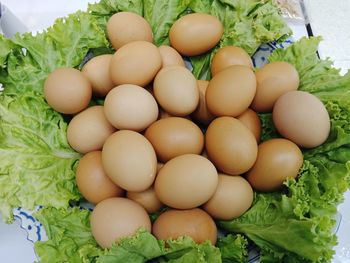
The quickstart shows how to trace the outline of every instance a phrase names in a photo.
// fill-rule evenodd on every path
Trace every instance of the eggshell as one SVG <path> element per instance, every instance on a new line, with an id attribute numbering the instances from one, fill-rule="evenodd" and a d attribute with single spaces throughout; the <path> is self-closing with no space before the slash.
<path id="1" fill-rule="evenodd" d="M 174 23 L 170 29 L 169 34 L 169 39 L 172 47 L 174 47 L 180 54 L 188 56 L 194 56 L 202 54 L 206 52 L 215 46 L 220 40 L 223 34 L 224 30 L 222 23 L 215 17 L 207 14 L 199 13 L 193 13 L 184 16 L 179 19 Z"/>
<path id="2" fill-rule="evenodd" d="M 241 65 L 253 68 L 253 64 L 251 58 L 247 52 L 243 49 L 239 47 L 233 46 L 228 46 L 220 48 L 214 56 L 211 63 L 211 72 L 212 76 L 214 76 L 219 72 L 228 67 L 234 65 Z"/>
<path id="3" fill-rule="evenodd" d="M 198 208 L 187 210 L 170 210 L 166 211 L 160 215 L 154 223 L 152 228 L 152 232 L 158 239 L 163 240 L 176 239 L 183 236 L 188 236 L 192 238 L 196 243 L 200 244 L 208 240 L 214 245 L 215 245 L 217 238 L 217 228 L 212 218 L 204 211 Z"/>
<path id="4" fill-rule="evenodd" d="M 125 84 L 116 87 L 109 92 L 105 99 L 104 110 L 105 116 L 112 125 L 119 129 L 127 129 L 137 131 L 141 131 L 145 129 L 158 118 L 158 106 L 156 101 L 152 95 L 146 90 L 140 86 L 129 84 Z"/>
<path id="5" fill-rule="evenodd" d="M 289 91 L 297 90 L 299 85 L 299 76 L 297 71 L 294 66 L 286 62 L 275 61 L 265 65 L 256 72 L 257 88 L 256 94 L 251 106 L 251 108 L 258 112 L 271 112 L 276 101 L 279 97 Z"/>
<path id="6" fill-rule="evenodd" d="M 191 154 L 186 154 L 174 158 L 167 162 L 158 173 L 155 183 L 155 190 L 158 197 L 161 201 L 168 206 L 179 209 L 190 209 L 201 205 L 210 199 L 216 189 L 218 181 L 218 175 L 215 166 L 207 159 L 199 155 Z"/>
<path id="7" fill-rule="evenodd" d="M 154 148 L 156 152 L 158 159 L 162 162 L 166 162 L 174 157 L 188 153 L 199 154 L 202 152 L 204 144 L 204 136 L 202 132 L 198 126 L 192 122 L 186 119 L 178 117 L 170 117 L 163 119 L 159 120 L 154 123 L 147 129 L 145 133 L 145 137 L 150 141 Z"/>
<path id="8" fill-rule="evenodd" d="M 148 214 L 142 206 L 135 202 L 126 198 L 115 197 L 104 200 L 96 205 L 91 214 L 90 221 L 92 234 L 99 245 L 103 248 L 110 248 L 114 242 L 123 237 L 133 236 L 139 228 L 144 227 L 147 231 L 151 231 L 151 223 Z"/>
<path id="9" fill-rule="evenodd" d="M 164 206 L 161 202 L 156 195 L 155 191 L 153 186 L 142 192 L 130 192 L 132 191 L 127 192 L 127 198 L 128 198 L 138 203 L 143 207 L 145 208 L 148 213 L 154 213 L 158 211 Z"/>
<path id="10" fill-rule="evenodd" d="M 188 115 L 193 112 L 196 108 L 199 102 L 199 93 L 196 79 L 189 70 L 183 67 L 179 66 L 169 66 L 160 70 L 156 76 L 154 80 L 153 87 L 154 94 L 157 101 L 164 110 L 172 115 L 177 116 L 184 116 Z"/>
<path id="11" fill-rule="evenodd" d="M 86 153 L 102 149 L 102 147 L 107 138 L 116 130 L 105 118 L 103 106 L 93 106 L 76 115 L 70 122 L 68 126 L 67 133 L 67 139 L 71 147 L 77 151 L 81 153 Z"/>
<path id="12" fill-rule="evenodd" d="M 116 132 L 109 137 L 103 146 L 102 155 L 102 161 L 104 170 L 111 180 L 121 187 L 129 191 L 133 191 L 140 192 L 145 190 L 152 185 L 156 175 L 157 165 L 156 155 L 150 142 L 142 135 L 137 132 L 126 130 Z"/>
<path id="13" fill-rule="evenodd" d="M 83 66 L 82 71 L 84 75 L 90 82 L 92 86 L 92 90 L 95 95 L 100 97 L 104 97 L 114 86 L 114 84 L 111 79 L 109 72 L 110 63 L 112 56 L 111 54 L 106 54 L 104 55 L 96 56 L 90 60 Z"/>
<path id="14" fill-rule="evenodd" d="M 216 74 L 210 81 L 205 95 L 207 107 L 211 113 L 217 116 L 229 116 L 236 117 L 243 113 L 250 105 L 254 98 L 256 90 L 256 81 L 254 73 L 251 68 L 239 65 L 234 65 L 223 70 Z"/>
<path id="15" fill-rule="evenodd" d="M 185 67 L 185 63 L 181 55 L 173 48 L 169 46 L 163 45 L 162 45 L 158 48 L 162 58 L 162 67 L 170 66 L 174 66 L 175 65 Z"/>
<path id="16" fill-rule="evenodd" d="M 197 80 L 197 83 L 199 91 L 199 103 L 195 111 L 191 115 L 194 120 L 199 122 L 205 125 L 209 124 L 215 117 L 215 116 L 211 114 L 206 105 L 205 96 L 209 81 L 201 80 Z"/>
<path id="17" fill-rule="evenodd" d="M 138 85 L 143 87 L 150 83 L 158 72 L 162 65 L 161 56 L 159 51 L 157 47 L 151 43 L 144 41 L 137 41 L 126 44 L 122 47 L 116 51 L 111 60 L 110 68 L 110 72 L 112 80 L 116 86 L 123 84 L 131 84 Z"/>
<path id="18" fill-rule="evenodd" d="M 246 111 L 236 118 L 240 121 L 252 132 L 256 139 L 258 143 L 260 142 L 261 132 L 262 128 L 260 119 L 257 113 L 254 111 L 248 108 Z"/>
<path id="19" fill-rule="evenodd" d="M 49 74 L 44 84 L 44 95 L 47 102 L 53 109 L 61 113 L 66 114 L 74 114 L 79 112 L 85 109 L 88 105 L 91 99 L 92 95 L 92 90 L 91 85 L 89 81 L 79 70 L 72 68 L 58 68 Z"/>
<path id="20" fill-rule="evenodd" d="M 260 144 L 258 150 L 258 156 L 256 162 L 252 168 L 247 174 L 247 179 L 254 189 L 261 191 L 272 191 L 280 189 L 287 178 L 296 178 L 303 163 L 303 154 L 296 144 L 288 140 L 278 138 L 280 139 L 271 139 Z"/>
<path id="21" fill-rule="evenodd" d="M 96 204 L 108 198 L 115 197 L 119 197 L 124 195 L 124 190 L 112 182 L 109 178 L 105 173 L 102 166 L 102 162 L 101 151 L 94 151 L 88 153 L 81 158 L 78 165 L 76 175 L 76 180 L 79 190 L 87 201 L 91 203 Z"/>
<path id="22" fill-rule="evenodd" d="M 151 27 L 147 21 L 141 16 L 135 13 L 129 12 L 118 12 L 110 17 L 107 23 L 107 34 L 110 41 L 112 45 L 115 49 L 119 49 L 126 44 L 136 41 L 142 41 L 153 42 L 153 35 Z"/>
<path id="23" fill-rule="evenodd" d="M 203 209 L 210 215 L 214 218 L 220 220 L 231 220 L 234 218 L 238 218 L 248 210 L 252 204 L 254 195 L 253 190 L 249 183 L 241 176 L 232 176 L 223 174 L 219 174 L 219 180 L 217 188 L 215 193 L 208 202 L 203 205 Z"/>
<path id="24" fill-rule="evenodd" d="M 208 126 L 205 137 L 206 150 L 210 160 L 214 163 L 218 170 L 231 175 L 236 175 L 241 174 L 249 170 L 253 165 L 257 157 L 257 151 L 258 149 L 256 140 L 252 132 L 237 119 L 230 117 L 221 117 L 216 119 Z"/>
<path id="25" fill-rule="evenodd" d="M 300 91 L 291 91 L 286 93 L 279 98 L 275 104 L 273 111 L 273 121 L 279 133 L 284 137 L 305 148 L 311 148 L 316 147 L 324 143 L 328 138 L 330 130 L 330 117 L 323 103 L 315 96 L 306 92 Z"/>

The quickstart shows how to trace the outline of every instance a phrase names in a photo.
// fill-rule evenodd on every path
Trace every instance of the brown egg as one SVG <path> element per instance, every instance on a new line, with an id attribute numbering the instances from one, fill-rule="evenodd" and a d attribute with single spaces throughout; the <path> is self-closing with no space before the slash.
<path id="1" fill-rule="evenodd" d="M 216 119 L 208 126 L 205 137 L 206 150 L 210 160 L 214 163 L 218 170 L 231 175 L 236 175 L 241 174 L 249 170 L 253 165 L 257 157 L 257 151 L 258 149 L 256 140 L 252 132 L 237 119 L 230 117 L 221 117 Z"/>
<path id="2" fill-rule="evenodd" d="M 158 48 L 162 58 L 162 67 L 170 66 L 174 66 L 175 65 L 185 67 L 185 63 L 181 55 L 173 48 L 169 46 L 163 45 L 162 45 Z"/>
<path id="3" fill-rule="evenodd" d="M 94 152 L 87 153 L 79 162 L 77 169 L 76 176 L 76 180 L 79 190 L 87 201 L 91 203 L 96 204 L 108 198 L 115 197 L 119 197 L 124 195 L 124 190 L 112 182 L 109 178 L 105 173 L 102 166 L 102 162 L 101 151 L 92 151 Z"/>
<path id="4" fill-rule="evenodd" d="M 302 147 L 309 148 L 317 147 L 322 144 L 327 140 L 330 130 L 330 120 L 328 112 L 322 102 L 315 96 L 306 92 L 298 91 L 292 91 L 287 93 L 286 93 L 279 98 L 275 104 L 273 111 L 273 121 L 279 133 L 284 137 L 292 141 Z"/>
<path id="5" fill-rule="evenodd" d="M 157 165 L 157 174 L 160 170 L 164 165 L 163 163 L 162 163 L 158 162 Z"/>
<path id="6" fill-rule="evenodd" d="M 107 31 L 108 37 L 114 49 L 118 49 L 127 44 L 131 42 L 138 41 L 142 41 L 153 42 L 153 35 L 151 27 L 147 21 L 141 16 L 135 13 L 129 12 L 118 12 L 110 17 L 107 23 Z"/>
<path id="7" fill-rule="evenodd" d="M 104 112 L 103 106 L 93 106 L 76 115 L 70 122 L 68 126 L 67 133 L 67 139 L 71 147 L 75 150 L 81 153 L 86 153 L 102 149 L 102 147 L 107 138 L 114 132 L 115 132 L 115 128 L 109 123 L 105 117 Z"/>
<path id="8" fill-rule="evenodd" d="M 44 95 L 47 102 L 53 109 L 61 113 L 66 114 L 74 114 L 79 112 L 85 109 L 88 105 L 91 99 L 92 95 L 92 90 L 91 85 L 87 78 L 78 70 L 73 68 L 59 68 L 49 74 L 44 84 Z"/>
<path id="9" fill-rule="evenodd" d="M 207 14 L 199 13 L 193 13 L 184 16 L 179 19 L 174 23 L 170 29 L 169 34 L 169 39 L 172 47 L 174 47 L 180 54 L 188 56 L 194 56 L 202 54 L 206 52 L 215 46 L 220 40 L 223 34 L 224 30 L 222 23 L 215 17 Z"/>
<path id="10" fill-rule="evenodd" d="M 103 146 L 102 155 L 102 161 L 104 170 L 111 180 L 121 187 L 129 191 L 133 191 L 140 192 L 145 190 L 153 184 L 156 175 L 157 165 L 157 161 L 155 152 L 150 142 L 142 135 L 137 132 L 126 130 L 116 132 L 109 137 Z"/>
<path id="11" fill-rule="evenodd" d="M 157 196 L 162 202 L 168 206 L 179 209 L 190 209 L 201 205 L 209 200 L 214 193 L 216 189 L 218 181 L 218 175 L 215 166 L 207 159 L 199 155 L 191 154 L 186 154 L 174 158 L 167 162 L 158 173 L 154 186 Z"/>
<path id="12" fill-rule="evenodd" d="M 253 64 L 251 58 L 247 52 L 243 49 L 239 47 L 233 46 L 227 46 L 219 49 L 218 51 L 214 56 L 211 63 L 211 72 L 212 76 L 216 75 L 217 73 L 230 66 L 235 65 L 241 65 L 253 68 Z"/>
<path id="13" fill-rule="evenodd" d="M 258 143 L 260 142 L 261 132 L 262 128 L 260 119 L 256 112 L 248 108 L 246 111 L 236 118 L 239 120 L 252 132 L 256 139 Z"/>
<path id="14" fill-rule="evenodd" d="M 119 129 L 127 129 L 137 131 L 141 131 L 145 129 L 158 118 L 158 106 L 156 101 L 152 95 L 146 90 L 140 86 L 129 84 L 125 84 L 116 87 L 110 91 L 106 97 L 104 107 L 104 112 L 107 119 L 112 125 Z"/>
<path id="15" fill-rule="evenodd" d="M 174 157 L 188 153 L 199 154 L 202 152 L 204 144 L 204 136 L 202 132 L 198 126 L 192 122 L 186 119 L 178 117 L 170 117 L 163 119 L 159 120 L 154 123 L 147 129 L 145 133 L 145 137 L 150 141 L 154 148 L 156 152 L 158 159 L 162 162 L 166 162 Z"/>
<path id="16" fill-rule="evenodd" d="M 127 198 L 128 198 L 138 203 L 143 207 L 145 208 L 148 213 L 154 213 L 158 211 L 164 206 L 161 202 L 156 195 L 155 191 L 153 186 L 142 192 L 134 192 L 128 191 L 127 194 Z"/>
<path id="17" fill-rule="evenodd" d="M 176 239 L 183 236 L 188 236 L 192 238 L 195 242 L 199 244 L 209 240 L 214 246 L 217 239 L 217 228 L 212 218 L 204 211 L 198 208 L 194 209 L 186 210 L 170 210 L 166 211 L 160 215 L 154 223 L 152 228 L 152 232 L 159 240 L 163 240 Z"/>
<path id="18" fill-rule="evenodd" d="M 92 86 L 92 90 L 95 95 L 101 97 L 106 96 L 109 91 L 115 86 L 111 79 L 109 71 L 110 63 L 112 56 L 111 54 L 106 54 L 104 55 L 96 56 L 87 62 L 82 69 L 82 72 L 85 76 L 90 82 Z"/>
<path id="19" fill-rule="evenodd" d="M 115 85 L 127 84 L 131 84 L 138 85 L 143 87 L 150 83 L 158 72 L 162 65 L 161 56 L 159 51 L 157 47 L 151 43 L 144 41 L 136 41 L 127 44 L 122 47 L 116 51 L 111 60 L 110 69 L 111 78 Z"/>
<path id="20" fill-rule="evenodd" d="M 195 111 L 191 115 L 194 120 L 206 125 L 208 124 L 216 117 L 210 113 L 206 105 L 205 95 L 209 82 L 210 81 L 201 80 L 197 80 L 198 87 L 199 91 L 199 103 Z"/>
<path id="21" fill-rule="evenodd" d="M 154 80 L 153 87 L 154 94 L 157 101 L 164 110 L 172 115 L 177 116 L 185 116 L 193 112 L 196 108 L 198 104 L 199 100 L 199 93 L 196 79 L 189 70 L 183 67 L 179 66 L 168 66 L 159 71 L 157 75 Z"/>
<path id="22" fill-rule="evenodd" d="M 254 73 L 251 68 L 239 65 L 231 66 L 217 73 L 210 81 L 206 93 L 206 103 L 208 108 L 211 113 L 217 116 L 229 116 L 236 117 L 243 113 L 250 105 L 255 95 L 256 89 L 256 81 Z"/>
<path id="23" fill-rule="evenodd" d="M 280 189 L 287 178 L 296 178 L 303 163 L 303 154 L 296 144 L 286 139 L 271 139 L 260 144 L 258 150 L 258 156 L 256 162 L 252 168 L 247 174 L 247 179 L 254 189 L 261 191 L 272 191 Z"/>
<path id="24" fill-rule="evenodd" d="M 150 219 L 146 211 L 142 206 L 135 202 L 126 198 L 116 197 L 104 200 L 96 205 L 91 214 L 90 221 L 92 234 L 99 245 L 103 248 L 109 248 L 120 238 L 134 235 L 138 229 L 142 227 L 151 232 L 151 224 Z"/>
<path id="25" fill-rule="evenodd" d="M 279 97 L 289 91 L 297 90 L 299 85 L 299 76 L 297 71 L 294 66 L 286 62 L 272 62 L 264 66 L 256 72 L 257 88 L 256 94 L 251 106 L 251 108 L 258 112 L 271 112 L 276 101 Z"/>
<path id="26" fill-rule="evenodd" d="M 234 176 L 222 174 L 219 174 L 219 180 L 217 188 L 215 193 L 209 201 L 203 205 L 203 209 L 210 215 L 214 218 L 220 220 L 231 220 L 239 217 L 243 214 L 249 209 L 252 204 L 254 195 L 253 190 L 249 183 L 241 176 Z"/>

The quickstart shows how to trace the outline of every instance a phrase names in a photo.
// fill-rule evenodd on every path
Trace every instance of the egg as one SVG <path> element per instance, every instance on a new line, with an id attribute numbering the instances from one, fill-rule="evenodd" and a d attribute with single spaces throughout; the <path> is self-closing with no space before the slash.
<path id="1" fill-rule="evenodd" d="M 156 152 L 159 161 L 166 162 L 174 157 L 188 153 L 196 154 L 200 154 L 202 152 L 204 145 L 204 136 L 202 132 L 198 126 L 189 120 L 183 118 L 177 117 L 170 117 L 163 119 L 159 120 L 154 123 L 147 129 L 145 133 L 145 137 L 150 141 L 154 148 Z"/>
<path id="2" fill-rule="evenodd" d="M 257 88 L 256 94 L 251 106 L 251 108 L 258 112 L 271 112 L 276 101 L 279 97 L 289 91 L 297 90 L 299 85 L 299 76 L 297 71 L 294 66 L 286 62 L 275 61 L 265 65 L 256 72 Z"/>
<path id="3" fill-rule="evenodd" d="M 209 81 L 203 80 L 197 80 L 197 83 L 199 91 L 199 103 L 196 109 L 192 114 L 191 116 L 194 120 L 206 125 L 208 124 L 216 117 L 210 113 L 206 105 L 205 96 Z"/>
<path id="4" fill-rule="evenodd" d="M 296 178 L 303 163 L 303 154 L 297 145 L 286 139 L 279 138 L 277 139 L 271 139 L 260 144 L 258 150 L 258 156 L 256 162 L 252 168 L 247 174 L 247 179 L 254 189 L 261 191 L 272 191 L 280 189 L 287 178 Z"/>
<path id="5" fill-rule="evenodd" d="M 207 154 L 211 160 L 219 170 L 227 174 L 234 175 L 239 175 L 249 170 L 253 165 L 257 157 L 257 151 L 258 149 L 256 140 L 251 131 L 238 120 L 232 117 L 221 117 L 214 120 L 208 127 L 205 136 L 205 142 Z"/>
<path id="6" fill-rule="evenodd" d="M 153 186 L 142 192 L 134 192 L 128 191 L 127 194 L 127 198 L 128 198 L 138 203 L 143 207 L 145 208 L 148 213 L 154 213 L 158 211 L 164 206 L 161 202 L 156 195 L 155 191 Z"/>
<path id="7" fill-rule="evenodd" d="M 193 112 L 196 108 L 199 102 L 199 93 L 196 80 L 192 73 L 187 69 L 183 67 L 179 66 L 169 66 L 160 70 L 156 76 L 154 80 L 153 87 L 154 95 L 157 101 L 164 110 L 174 116 L 184 116 L 188 115 Z"/>
<path id="8" fill-rule="evenodd" d="M 212 76 L 214 76 L 219 72 L 228 67 L 234 65 L 241 65 L 253 68 L 253 64 L 251 59 L 248 53 L 243 49 L 239 47 L 233 46 L 228 46 L 220 48 L 214 56 L 211 63 L 211 72 Z"/>
<path id="9" fill-rule="evenodd" d="M 110 74 L 112 80 L 115 85 L 130 84 L 138 85 L 143 87 L 150 83 L 158 72 L 162 65 L 161 56 L 159 51 L 157 47 L 151 43 L 144 41 L 136 41 L 127 44 L 122 47 L 116 51 L 111 60 L 110 67 Z"/>
<path id="10" fill-rule="evenodd" d="M 193 154 L 186 154 L 174 158 L 167 162 L 160 170 L 157 176 L 154 187 L 155 187 L 156 194 L 162 203 L 173 208 L 182 209 L 190 209 L 201 205 L 209 200 L 214 193 L 216 189 L 218 181 L 218 175 L 215 166 L 207 159 L 202 156 Z"/>
<path id="11" fill-rule="evenodd" d="M 161 55 L 162 61 L 162 67 L 171 66 L 175 65 L 185 67 L 185 63 L 181 55 L 173 48 L 169 46 L 163 45 L 162 45 L 158 48 Z"/>
<path id="12" fill-rule="evenodd" d="M 171 27 L 169 33 L 169 39 L 172 47 L 173 47 L 181 54 L 187 56 L 194 56 L 202 54 L 208 51 L 215 46 L 220 40 L 224 32 L 224 28 L 221 22 L 215 17 L 207 14 L 201 13 L 193 13 L 184 16 L 177 20 Z"/>
<path id="13" fill-rule="evenodd" d="M 103 169 L 102 162 L 101 151 L 94 151 L 88 153 L 81 158 L 78 165 L 76 175 L 76 179 L 77 185 L 79 190 L 87 201 L 91 203 L 96 204 L 108 198 L 115 197 L 119 197 L 124 195 L 124 190 L 112 182 L 109 178 L 105 173 Z"/>
<path id="14" fill-rule="evenodd" d="M 259 144 L 260 140 L 262 128 L 260 119 L 257 113 L 254 111 L 248 108 L 245 112 L 238 116 L 237 119 L 240 121 L 252 132 L 256 139 Z"/>
<path id="15" fill-rule="evenodd" d="M 110 91 L 106 97 L 104 107 L 104 112 L 107 119 L 112 125 L 118 129 L 127 129 L 137 131 L 141 131 L 145 129 L 158 118 L 158 106 L 156 101 L 152 95 L 146 90 L 140 86 L 129 84 L 125 84 L 116 87 Z"/>
<path id="16" fill-rule="evenodd" d="M 67 138 L 68 142 L 72 148 L 78 152 L 82 153 L 86 153 L 102 149 L 104 143 L 109 136 L 116 130 L 107 120 L 104 114 L 104 106 L 93 106 L 75 115 L 68 125 L 67 132 Z"/>
<path id="17" fill-rule="evenodd" d="M 212 245 L 215 245 L 217 238 L 217 228 L 213 220 L 206 212 L 198 208 L 187 210 L 170 210 L 166 211 L 160 215 L 154 223 L 152 229 L 152 234 L 156 236 L 158 240 L 163 240 L 176 239 L 183 236 L 188 236 L 192 238 L 196 243 L 200 244 L 208 240 L 210 241 Z"/>
<path id="18" fill-rule="evenodd" d="M 90 82 L 92 86 L 92 90 L 95 95 L 100 97 L 104 97 L 114 86 L 114 84 L 111 79 L 109 72 L 110 63 L 112 56 L 111 54 L 106 54 L 104 55 L 96 56 L 87 62 L 83 67 L 81 71 L 84 75 Z"/>
<path id="19" fill-rule="evenodd" d="M 216 74 L 210 81 L 205 96 L 207 107 L 211 113 L 217 116 L 230 116 L 235 117 L 241 115 L 249 106 L 254 98 L 256 90 L 256 81 L 254 73 L 251 68 L 239 65 L 234 65 L 223 70 Z"/>
<path id="20" fill-rule="evenodd" d="M 292 141 L 298 145 L 305 148 L 311 148 L 316 147 L 324 143 L 328 138 L 330 131 L 330 117 L 323 103 L 315 96 L 309 93 L 301 91 L 291 91 L 286 93 L 279 98 L 275 104 L 273 111 L 273 121 L 279 133 L 284 137 Z"/>
<path id="21" fill-rule="evenodd" d="M 147 21 L 141 16 L 135 13 L 129 12 L 118 12 L 110 17 L 107 23 L 107 34 L 110 41 L 114 49 L 118 49 L 127 44 L 131 42 L 138 41 L 142 41 L 153 42 L 153 35 L 151 27 Z"/>
<path id="22" fill-rule="evenodd" d="M 137 231 L 141 227 L 151 232 L 151 224 L 150 219 L 146 211 L 142 206 L 135 202 L 126 198 L 115 197 L 113 198 L 106 199 L 96 205 L 91 214 L 90 220 L 91 230 L 93 236 L 98 244 L 103 248 L 110 248 L 118 239 L 134 235 Z"/>
<path id="23" fill-rule="evenodd" d="M 72 68 L 58 68 L 49 74 L 44 84 L 44 95 L 47 102 L 53 109 L 61 113 L 66 114 L 75 114 L 87 108 L 92 96 L 92 89 L 91 85 L 89 81 L 79 70 Z"/>
<path id="24" fill-rule="evenodd" d="M 102 150 L 102 158 L 103 168 L 112 181 L 127 191 L 131 191 L 140 192 L 145 190 L 153 184 L 156 175 L 157 167 L 157 158 L 151 143 L 143 136 L 137 132 L 126 130 L 116 132 L 109 137 L 105 143 Z"/>
<path id="25" fill-rule="evenodd" d="M 210 215 L 214 218 L 220 220 L 231 220 L 239 217 L 247 211 L 251 207 L 253 200 L 254 194 L 252 188 L 248 182 L 243 177 L 239 176 L 234 176 L 222 174 L 219 174 L 219 179 L 217 188 L 215 193 L 208 202 L 203 205 L 203 209 Z"/>

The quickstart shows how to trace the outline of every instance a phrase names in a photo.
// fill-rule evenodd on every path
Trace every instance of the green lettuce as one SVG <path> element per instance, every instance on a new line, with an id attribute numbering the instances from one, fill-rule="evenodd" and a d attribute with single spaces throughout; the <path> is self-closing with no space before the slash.
<path id="1" fill-rule="evenodd" d="M 244 263 L 248 262 L 248 251 L 247 247 L 248 243 L 247 239 L 243 236 L 238 234 L 236 235 L 229 234 L 228 236 L 218 238 L 216 245 L 220 250 L 222 261 L 224 263 Z"/>

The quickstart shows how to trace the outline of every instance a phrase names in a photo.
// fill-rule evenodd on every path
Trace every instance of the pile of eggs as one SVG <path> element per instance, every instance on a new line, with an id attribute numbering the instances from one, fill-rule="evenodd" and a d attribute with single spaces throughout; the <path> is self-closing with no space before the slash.
<path id="1" fill-rule="evenodd" d="M 240 216 L 249 209 L 253 201 L 253 188 L 258 191 L 279 191 L 287 177 L 296 178 L 303 161 L 303 155 L 299 147 L 310 148 L 320 145 L 327 139 L 330 129 L 330 119 L 322 102 L 311 94 L 297 90 L 299 85 L 299 74 L 293 66 L 285 62 L 274 62 L 266 65 L 255 72 L 249 55 L 239 47 L 229 46 L 218 49 L 211 63 L 212 80 L 197 80 L 186 67 L 182 56 L 195 56 L 205 53 L 217 45 L 225 29 L 217 18 L 206 14 L 187 14 L 174 23 L 169 32 L 170 46 L 155 47 L 151 28 L 144 18 L 134 13 L 120 12 L 111 17 L 107 25 L 108 38 L 116 51 L 113 55 L 107 54 L 94 57 L 84 65 L 81 71 L 71 68 L 60 68 L 51 73 L 46 80 L 44 90 L 46 100 L 56 111 L 73 116 L 67 130 L 68 141 L 72 148 L 84 155 L 79 163 L 76 174 L 77 185 L 85 199 L 96 205 L 91 216 L 92 233 L 100 247 L 108 247 L 119 238 L 132 235 L 141 227 L 151 231 L 159 239 L 165 240 L 185 235 L 191 236 L 198 244 L 208 239 L 215 245 L 217 230 L 214 220 L 230 220 Z M 260 143 L 261 123 L 257 112 L 272 112 L 274 125 L 283 138 L 273 139 Z M 89 106 L 92 96 L 105 98 L 104 105 Z M 167 207 L 152 225 L 148 214 L 160 211 Z M 198 125 L 205 128 L 205 135 Z"/>

